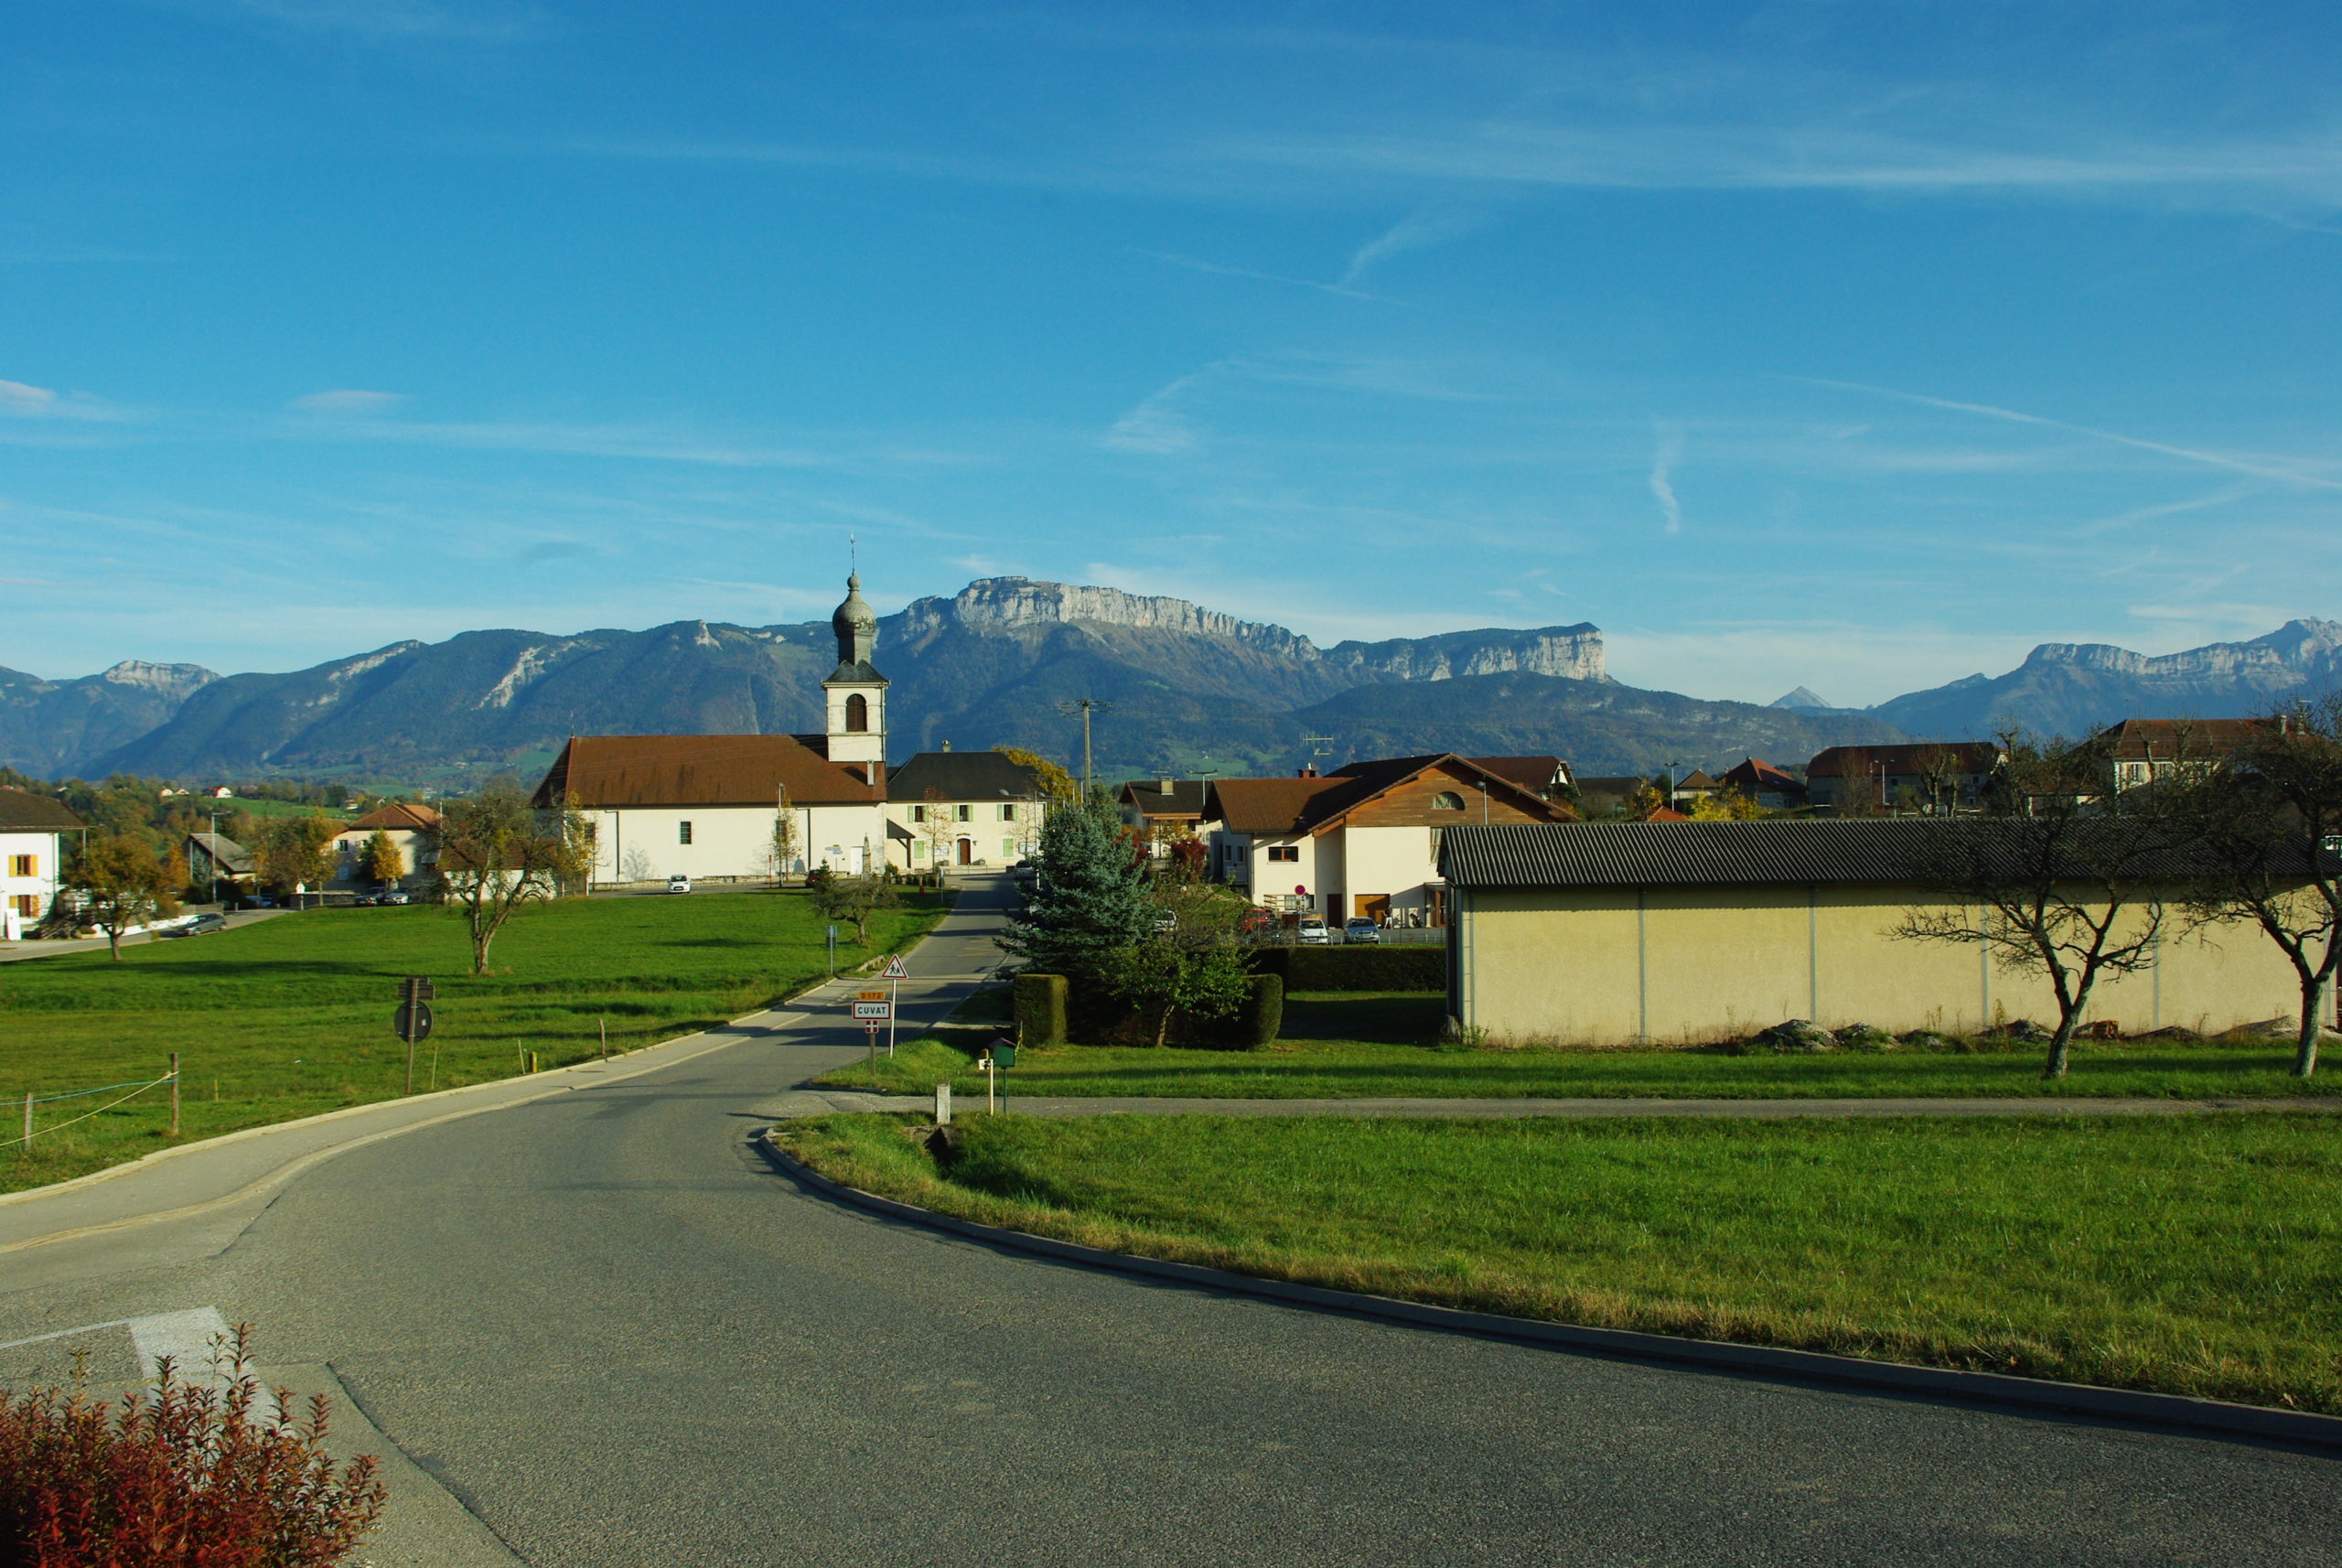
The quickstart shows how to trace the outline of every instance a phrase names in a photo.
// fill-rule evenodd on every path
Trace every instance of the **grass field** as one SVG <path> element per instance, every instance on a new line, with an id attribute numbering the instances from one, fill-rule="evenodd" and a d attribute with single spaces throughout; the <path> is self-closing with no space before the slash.
<path id="1" fill-rule="evenodd" d="M 1295 993 L 1287 999 L 1283 1039 L 1259 1052 L 1067 1046 L 1020 1051 L 1011 1092 L 1038 1096 L 1467 1097 L 1866 1098 L 1911 1096 L 2229 1097 L 2342 1092 L 2342 1075 L 2303 1080 L 2292 1077 L 2290 1042 L 2174 1044 L 2075 1043 L 2068 1079 L 2046 1083 L 2041 1077 L 2042 1047 L 2027 1044 L 1976 1041 L 1950 1050 L 1732 1056 L 1711 1050 L 1623 1049 L 1462 1050 L 1434 1046 L 1443 1004 L 1435 994 Z M 822 1083 L 922 1094 L 948 1077 L 958 1093 L 983 1093 L 983 1076 L 969 1065 L 994 1027 L 969 1027 L 908 1043 L 874 1075 L 860 1064 L 827 1076 Z M 959 1016 L 971 1025 L 993 1025 L 1005 1015 L 994 992 Z"/>
<path id="2" fill-rule="evenodd" d="M 495 942 L 492 975 L 471 979 L 465 923 L 439 907 L 332 909 L 290 914 L 211 936 L 128 946 L 116 964 L 101 950 L 0 965 L 0 1191 L 63 1179 L 166 1146 L 164 1092 L 156 1090 L 101 1115 L 61 1125 L 115 1097 L 106 1093 L 38 1106 L 31 1157 L 16 1146 L 22 1097 L 161 1077 L 170 1051 L 182 1054 L 182 1141 L 400 1094 L 406 1056 L 392 1027 L 396 979 L 412 973 L 435 979 L 435 1033 L 419 1049 L 417 1087 L 454 1087 L 516 1074 L 532 1050 L 543 1069 L 596 1056 L 603 1027 L 614 1054 L 741 1015 L 824 974 L 822 927 L 801 893 L 761 893 L 564 900 L 519 913 Z M 935 896 L 914 896 L 872 920 L 873 951 L 898 947 L 935 923 L 943 905 Z M 845 944 L 842 964 L 868 955 Z"/>
<path id="3" fill-rule="evenodd" d="M 1531 1122 L 1115 1117 L 1080 1120 L 970 1117 L 944 1170 L 890 1116 L 834 1117 L 782 1127 L 784 1144 L 833 1178 L 961 1217 L 1098 1246 L 1308 1283 L 1556 1320 L 2342 1412 L 2342 1123 L 2327 1117 L 2212 1115 L 2148 1120 Z"/>

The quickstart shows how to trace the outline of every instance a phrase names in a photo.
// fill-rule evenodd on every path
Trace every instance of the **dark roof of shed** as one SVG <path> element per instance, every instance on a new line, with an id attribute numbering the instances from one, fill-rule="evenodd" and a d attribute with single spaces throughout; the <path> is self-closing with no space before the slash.
<path id="1" fill-rule="evenodd" d="M 252 855 L 248 848 L 224 835 L 208 832 L 195 832 L 188 835 L 190 846 L 201 849 L 209 855 L 217 865 L 236 875 L 249 875 L 253 867 Z"/>
<path id="2" fill-rule="evenodd" d="M 969 801 L 1037 798 L 1043 794 L 1035 770 L 994 751 L 943 752 L 919 752 L 890 772 L 889 799 L 899 802 L 928 800 L 930 789 L 940 800 Z"/>
<path id="3" fill-rule="evenodd" d="M 1651 785 L 1651 779 L 1641 776 L 1582 776 L 1574 781 L 1581 794 L 1616 795 L 1630 795 Z"/>
<path id="4" fill-rule="evenodd" d="M 1279 834 L 1325 831 L 1341 822 L 1350 811 L 1381 796 L 1416 776 L 1449 765 L 1510 795 L 1520 809 L 1551 813 L 1555 810 L 1538 792 L 1487 768 L 1483 763 L 1451 754 L 1430 755 L 1354 762 L 1326 777 L 1215 780 L 1205 813 L 1234 832 Z"/>
<path id="5" fill-rule="evenodd" d="M 1123 786 L 1119 797 L 1146 816 L 1199 817 L 1204 811 L 1209 789 L 1209 780 L 1172 779 L 1167 795 L 1162 789 L 1163 779 L 1159 777 L 1127 780 Z"/>
<path id="6" fill-rule="evenodd" d="M 1458 825 L 1444 833 L 1440 869 L 1451 885 L 1465 888 L 1644 887 L 1894 883 L 1930 879 L 1931 870 L 1969 861 L 2003 844 L 2014 854 L 2030 835 L 2049 831 L 2027 820 L 1902 818 L 1490 825 Z M 2078 850 L 2115 843 L 2130 846 L 2100 863 L 2121 860 L 2132 876 L 2184 879 L 2204 869 L 2195 857 L 2176 852 L 2147 853 L 2133 837 L 2137 830 L 2119 818 L 2067 827 Z"/>
<path id="7" fill-rule="evenodd" d="M 703 735 L 577 736 L 568 742 L 539 786 L 532 803 L 542 810 L 570 804 L 581 809 L 682 805 L 773 805 L 783 785 L 795 804 L 841 804 L 886 800 L 886 786 L 867 784 L 859 768 L 833 763 L 790 736 Z"/>
<path id="8" fill-rule="evenodd" d="M 26 832 L 80 831 L 87 825 L 77 815 L 55 798 L 13 789 L 0 789 L 0 832 Z"/>
<path id="9" fill-rule="evenodd" d="M 2004 756 L 1999 746 L 1993 742 L 1953 741 L 1831 746 L 1813 756 L 1807 768 L 1808 779 L 1849 776 L 1849 764 L 1856 775 L 1883 764 L 1888 775 L 1916 774 L 1939 757 L 1950 760 L 1959 773 L 1990 773 Z"/>
<path id="10" fill-rule="evenodd" d="M 1552 787 L 1556 777 L 1563 769 L 1562 759 L 1556 756 L 1524 756 L 1472 757 L 1467 759 L 1485 770 L 1525 789 L 1541 794 Z"/>

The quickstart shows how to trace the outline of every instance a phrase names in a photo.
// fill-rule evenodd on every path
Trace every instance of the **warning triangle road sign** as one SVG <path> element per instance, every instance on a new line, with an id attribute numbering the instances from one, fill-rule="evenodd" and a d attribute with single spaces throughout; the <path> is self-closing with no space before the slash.
<path id="1" fill-rule="evenodd" d="M 908 971 L 900 955 L 891 959 L 882 972 L 881 978 L 897 980 L 908 977 Z"/>

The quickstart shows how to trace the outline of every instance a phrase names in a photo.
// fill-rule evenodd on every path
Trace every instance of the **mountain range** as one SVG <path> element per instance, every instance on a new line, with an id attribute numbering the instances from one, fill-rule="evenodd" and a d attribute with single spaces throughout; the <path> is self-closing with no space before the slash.
<path id="1" fill-rule="evenodd" d="M 1626 686 L 1607 675 L 1600 630 L 1590 624 L 1318 645 L 1284 628 L 1234 618 L 1177 599 L 1009 577 L 976 581 L 953 596 L 923 598 L 880 620 L 876 663 L 889 677 L 890 752 L 1015 744 L 1079 764 L 1079 726 L 1059 706 L 1081 696 L 1106 702 L 1094 725 L 1099 774 L 1283 772 L 1301 763 L 1454 749 L 1474 755 L 1559 753 L 1586 774 L 1643 772 L 1669 763 L 1722 767 L 1750 752 L 1794 766 L 1825 746 L 1983 736 L 2004 718 L 2067 734 L 2141 714 L 2239 715 L 2342 683 L 2342 625 L 2301 619 L 2259 639 L 2153 658 L 2100 645 L 2044 644 L 2005 676 L 1977 675 L 1861 710 L 1833 708 L 1802 686 L 1771 705 L 1717 702 Z M 0 669 L 0 763 L 45 778 L 123 772 L 194 781 L 280 777 L 377 782 L 452 782 L 539 768 L 565 736 L 578 733 L 804 732 L 821 725 L 820 682 L 836 659 L 826 621 L 755 628 L 689 620 L 639 631 L 469 631 L 438 643 L 406 641 L 291 673 L 219 675 L 195 665 L 126 662 L 81 680 L 48 681 Z"/>

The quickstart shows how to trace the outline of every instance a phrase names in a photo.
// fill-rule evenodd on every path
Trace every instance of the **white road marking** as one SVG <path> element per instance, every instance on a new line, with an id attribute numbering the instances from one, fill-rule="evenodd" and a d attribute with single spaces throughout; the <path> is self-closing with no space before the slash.
<path id="1" fill-rule="evenodd" d="M 109 1328 L 125 1326 L 134 1320 L 125 1318 L 95 1323 L 6 1342 L 0 1342 L 0 1351 L 70 1337 Z"/>
<path id="2" fill-rule="evenodd" d="M 157 1374 L 159 1360 L 169 1357 L 177 1375 L 186 1381 L 224 1383 L 225 1380 L 212 1364 L 231 1329 L 216 1307 L 208 1307 L 129 1319 L 128 1326 L 140 1359 L 143 1376 L 152 1380 Z"/>

